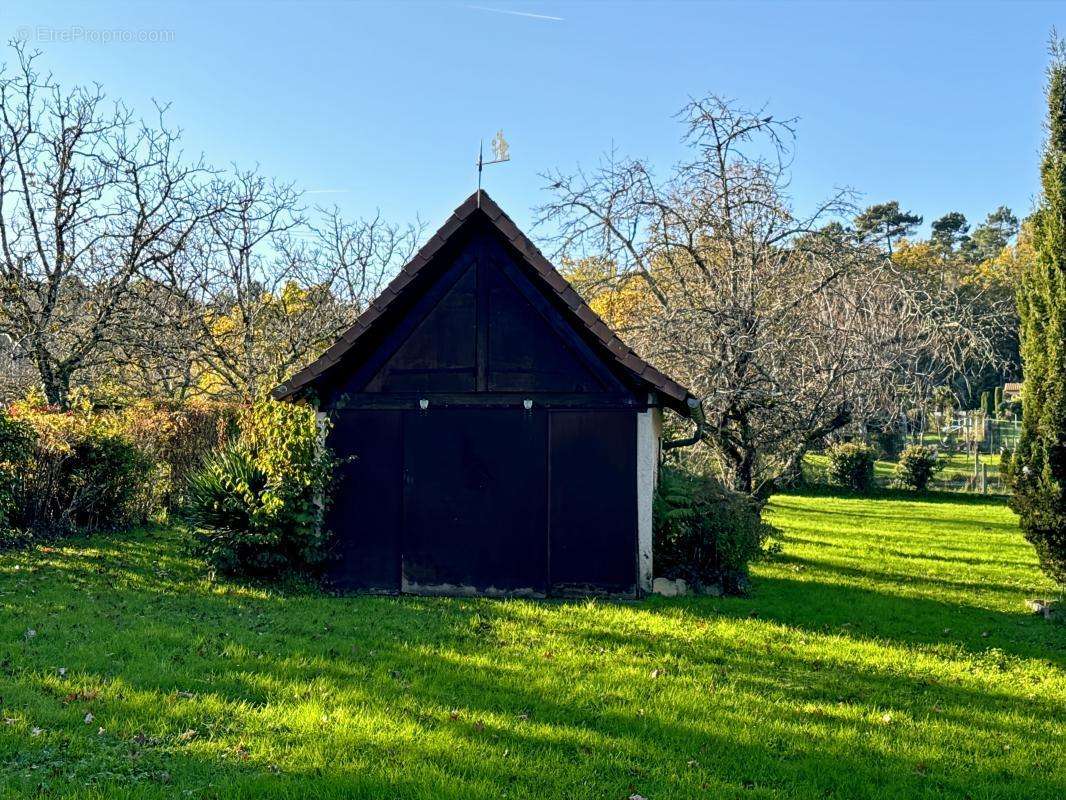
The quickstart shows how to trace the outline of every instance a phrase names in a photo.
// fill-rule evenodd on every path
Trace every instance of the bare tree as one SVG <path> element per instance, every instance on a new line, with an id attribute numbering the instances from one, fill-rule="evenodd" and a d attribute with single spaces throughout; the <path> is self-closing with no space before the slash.
<path id="1" fill-rule="evenodd" d="M 178 148 L 179 134 L 166 126 L 163 108 L 157 108 L 158 119 L 151 124 L 139 120 L 119 103 L 109 103 L 99 86 L 65 91 L 49 76 L 38 73 L 33 65 L 38 54 L 14 42 L 14 66 L 0 70 L 0 327 L 34 363 L 49 402 L 65 406 L 74 375 L 99 364 L 103 352 L 126 338 L 127 302 L 136 281 L 181 250 L 197 226 L 214 212 L 201 195 L 199 179 L 206 171 L 201 162 L 183 163 Z"/>
<path id="2" fill-rule="evenodd" d="M 255 171 L 235 171 L 232 176 L 220 177 L 210 187 L 215 204 L 226 210 L 210 219 L 200 238 L 186 251 L 183 263 L 193 268 L 185 275 L 201 312 L 198 319 L 201 344 L 199 355 L 210 372 L 222 382 L 228 392 L 248 400 L 257 396 L 276 369 L 285 369 L 277 363 L 279 349 L 272 339 L 274 319 L 287 313 L 285 290 L 291 276 L 275 246 L 281 237 L 305 224 L 297 192 L 292 186 L 267 179 Z"/>
<path id="3" fill-rule="evenodd" d="M 898 353 L 897 399 L 900 411 L 925 408 L 945 391 L 959 403 L 965 402 L 989 375 L 1008 368 L 1014 357 L 1011 341 L 1017 334 L 1017 318 L 1013 296 L 998 286 L 985 283 L 948 281 L 941 275 L 896 267 L 902 298 L 900 326 L 905 345 Z"/>
<path id="4" fill-rule="evenodd" d="M 154 277 L 137 280 L 128 299 L 123 317 L 124 335 L 108 345 L 101 353 L 102 364 L 86 372 L 85 381 L 94 388 L 94 395 L 110 386 L 121 395 L 182 401 L 201 393 L 199 380 L 202 374 L 202 364 L 197 358 L 201 340 L 199 334 L 204 309 L 189 296 L 174 291 L 167 277 L 167 270 L 174 259 L 169 259 Z"/>
<path id="5" fill-rule="evenodd" d="M 337 209 L 315 209 L 315 221 L 310 223 L 299 192 L 290 185 L 269 180 L 254 170 L 236 170 L 216 180 L 209 189 L 215 206 L 223 210 L 209 218 L 187 247 L 167 264 L 167 283 L 180 302 L 172 303 L 174 331 L 195 330 L 192 377 L 200 390 L 250 400 L 273 388 L 295 370 L 312 361 L 354 320 L 400 264 L 412 255 L 421 231 L 418 226 L 403 227 L 386 223 L 379 218 L 351 223 L 344 221 Z"/>
<path id="6" fill-rule="evenodd" d="M 341 304 L 348 309 L 349 316 L 361 313 L 369 302 L 378 295 L 397 268 L 413 257 L 425 228 L 420 221 L 405 226 L 384 221 L 379 213 L 367 220 L 345 221 L 336 207 L 326 208 L 318 207 L 316 220 L 310 225 L 309 236 L 303 242 L 303 248 L 285 247 L 290 259 L 311 267 L 303 279 L 309 283 L 329 285 Z M 338 320 L 337 327 L 345 327 L 349 320 Z"/>
<path id="7" fill-rule="evenodd" d="M 798 469 L 803 455 L 815 443 L 857 419 L 890 412 L 904 365 L 922 362 L 932 325 L 917 293 L 907 292 L 886 254 L 837 222 L 854 214 L 850 194 L 841 190 L 806 216 L 795 212 L 787 192 L 794 123 L 711 96 L 690 102 L 680 113 L 691 157 L 676 166 L 668 178 L 659 181 L 645 162 L 610 158 L 592 173 L 546 174 L 555 198 L 541 209 L 537 223 L 553 226 L 560 255 L 575 260 L 593 257 L 615 264 L 615 282 L 630 287 L 636 280 L 646 289 L 647 301 L 628 331 L 632 345 L 687 384 L 701 399 L 704 418 L 694 439 L 706 443 L 726 480 L 737 490 L 763 496 Z"/>
<path id="8" fill-rule="evenodd" d="M 24 395 L 31 386 L 36 373 L 12 338 L 7 333 L 0 333 L 0 405 Z"/>

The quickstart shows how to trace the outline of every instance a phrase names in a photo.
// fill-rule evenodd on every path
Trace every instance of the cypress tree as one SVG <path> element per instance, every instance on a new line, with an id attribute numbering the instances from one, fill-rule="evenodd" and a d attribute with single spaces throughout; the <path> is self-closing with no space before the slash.
<path id="1" fill-rule="evenodd" d="M 1003 387 L 998 385 L 995 387 L 994 398 L 994 412 L 996 417 L 998 417 L 1003 405 Z"/>
<path id="2" fill-rule="evenodd" d="M 1056 37 L 1052 43 L 1046 90 L 1048 105 L 1047 136 L 1041 169 L 1042 196 L 1033 220 L 1035 258 L 1023 268 L 1017 296 L 1024 383 L 1022 401 L 1023 413 L 1020 440 L 1009 470 L 1013 492 L 1012 506 L 1020 516 L 1023 533 L 1034 546 L 1044 571 L 1061 584 L 1066 585 L 1066 43 Z"/>
<path id="3" fill-rule="evenodd" d="M 979 409 L 991 417 L 991 398 L 990 393 L 987 389 L 981 392 Z"/>

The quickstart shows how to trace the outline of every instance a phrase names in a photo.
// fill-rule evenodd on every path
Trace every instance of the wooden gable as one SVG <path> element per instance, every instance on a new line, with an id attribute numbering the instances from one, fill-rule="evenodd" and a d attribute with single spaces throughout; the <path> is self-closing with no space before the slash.
<path id="1" fill-rule="evenodd" d="M 476 196 L 467 201 L 364 315 L 324 356 L 275 392 L 275 396 L 288 397 L 313 388 L 325 407 L 388 403 L 391 397 L 401 406 L 409 405 L 413 396 L 446 395 L 453 405 L 476 398 L 515 394 L 587 400 L 627 406 L 646 406 L 650 391 L 681 413 L 687 413 L 689 396 L 686 390 L 642 361 L 613 334 L 484 193 L 479 207 Z"/>

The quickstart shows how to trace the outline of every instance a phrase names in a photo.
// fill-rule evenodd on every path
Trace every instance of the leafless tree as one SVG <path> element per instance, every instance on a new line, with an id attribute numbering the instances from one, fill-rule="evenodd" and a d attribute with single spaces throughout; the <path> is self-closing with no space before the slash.
<path id="1" fill-rule="evenodd" d="M 13 44 L 14 63 L 0 70 L 0 328 L 34 364 L 49 402 L 66 405 L 73 376 L 99 364 L 108 347 L 126 337 L 128 302 L 135 282 L 182 249 L 196 228 L 214 212 L 200 192 L 200 180 L 207 172 L 201 161 L 183 163 L 178 147 L 179 133 L 167 127 L 162 107 L 153 123 L 142 122 L 120 103 L 109 103 L 99 86 L 64 91 L 49 75 L 39 73 L 33 65 L 38 55 L 17 42 Z"/>
<path id="2" fill-rule="evenodd" d="M 945 390 L 959 403 L 974 395 L 974 383 L 987 380 L 989 373 L 1007 369 L 1013 358 L 1010 343 L 1017 334 L 1017 318 L 1013 296 L 997 285 L 947 280 L 942 276 L 897 267 L 897 275 L 905 301 L 901 311 L 901 328 L 906 334 L 906 347 L 900 352 L 899 377 L 897 381 L 900 411 L 924 408 Z"/>
<path id="3" fill-rule="evenodd" d="M 138 279 L 129 296 L 123 316 L 124 335 L 109 343 L 101 355 L 101 364 L 86 372 L 84 382 L 94 388 L 94 395 L 106 395 L 108 386 L 120 395 L 167 400 L 182 401 L 201 393 L 199 381 L 202 373 L 202 363 L 197 357 L 201 341 L 199 333 L 204 310 L 190 296 L 175 292 L 166 277 L 171 258 L 152 279 Z"/>
<path id="4" fill-rule="evenodd" d="M 0 404 L 10 401 L 26 394 L 32 385 L 36 373 L 12 338 L 7 333 L 0 333 Z"/>
<path id="5" fill-rule="evenodd" d="M 712 96 L 690 102 L 680 113 L 691 156 L 660 181 L 645 162 L 611 156 L 593 172 L 546 174 L 554 199 L 540 209 L 538 223 L 552 228 L 560 256 L 576 260 L 594 258 L 615 264 L 615 281 L 630 286 L 637 280 L 648 296 L 641 314 L 629 324 L 631 345 L 684 382 L 701 398 L 703 417 L 696 438 L 706 444 L 728 482 L 739 491 L 763 496 L 797 469 L 810 446 L 856 419 L 891 412 L 906 365 L 922 362 L 934 325 L 917 294 L 906 290 L 887 256 L 839 223 L 855 213 L 849 192 L 839 191 L 806 216 L 795 212 L 787 192 L 795 120 L 781 120 Z"/>
<path id="6" fill-rule="evenodd" d="M 195 331 L 195 345 L 189 348 L 193 361 L 193 377 L 199 388 L 215 394 L 253 400 L 320 354 L 372 299 L 392 272 L 413 253 L 421 228 L 388 224 L 377 217 L 369 221 L 345 222 L 337 209 L 316 209 L 311 218 L 301 204 L 301 194 L 290 185 L 270 180 L 255 170 L 236 170 L 215 180 L 210 189 L 213 205 L 224 210 L 210 217 L 181 253 L 167 264 L 167 282 L 181 302 L 174 304 L 173 331 Z"/>
<path id="7" fill-rule="evenodd" d="M 378 212 L 372 219 L 345 221 L 336 207 L 326 208 L 319 207 L 301 249 L 286 247 L 290 259 L 311 267 L 303 277 L 308 284 L 329 285 L 341 304 L 348 308 L 349 315 L 361 313 L 370 300 L 378 295 L 397 268 L 412 257 L 425 229 L 420 221 L 405 225 L 386 222 Z M 347 321 L 337 321 L 340 326 L 347 325 Z"/>

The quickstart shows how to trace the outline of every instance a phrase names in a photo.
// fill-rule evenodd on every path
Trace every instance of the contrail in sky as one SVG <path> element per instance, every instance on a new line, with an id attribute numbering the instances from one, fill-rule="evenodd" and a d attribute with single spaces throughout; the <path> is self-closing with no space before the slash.
<path id="1" fill-rule="evenodd" d="M 511 15 L 535 19 L 551 21 L 566 21 L 562 17 L 512 10 L 486 7 L 471 5 L 467 5 L 467 9 L 478 10 L 501 14 Z"/>

